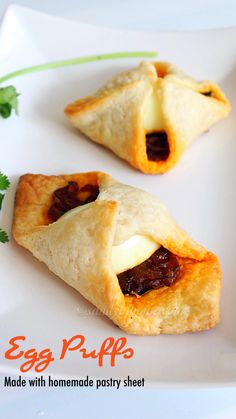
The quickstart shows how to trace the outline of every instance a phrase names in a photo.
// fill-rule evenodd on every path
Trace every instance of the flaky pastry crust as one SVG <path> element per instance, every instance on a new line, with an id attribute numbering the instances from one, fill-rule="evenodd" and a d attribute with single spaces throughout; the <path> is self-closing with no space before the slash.
<path id="1" fill-rule="evenodd" d="M 20 178 L 17 191 L 13 227 L 13 236 L 18 243 L 33 253 L 35 257 L 46 264 L 48 268 L 76 290 L 97 307 L 122 329 L 128 333 L 143 335 L 157 335 L 161 333 L 179 334 L 184 332 L 205 330 L 215 326 L 219 320 L 219 306 L 221 283 L 221 273 L 217 257 L 195 242 L 180 228 L 162 203 L 155 197 L 141 190 L 118 182 L 106 174 L 99 172 L 57 176 L 50 176 L 27 174 Z M 135 234 L 147 235 L 177 256 L 181 267 L 179 279 L 174 285 L 150 291 L 141 296 L 123 294 L 111 262 L 111 246 L 120 244 Z M 65 186 L 68 181 L 77 181 L 80 187 L 88 183 L 100 186 L 97 200 L 87 205 L 80 211 L 72 210 L 50 225 L 47 213 L 52 201 L 52 195 L 55 189 Z"/>
<path id="2" fill-rule="evenodd" d="M 187 76 L 178 67 L 166 62 L 143 62 L 137 67 L 130 71 L 120 74 L 93 95 L 76 101 L 65 108 L 65 113 L 73 125 L 92 140 L 107 147 L 120 157 L 142 172 L 152 174 L 165 173 L 175 165 L 188 145 L 198 136 L 209 129 L 214 123 L 226 117 L 231 109 L 230 103 L 217 85 L 209 81 L 198 82 Z M 143 121 L 143 110 L 146 102 L 154 90 L 157 92 L 163 117 L 165 131 L 167 135 L 170 150 L 168 158 L 162 161 L 150 161 L 147 156 L 146 145 L 146 134 Z M 211 92 L 211 96 L 204 96 L 207 92 Z"/>

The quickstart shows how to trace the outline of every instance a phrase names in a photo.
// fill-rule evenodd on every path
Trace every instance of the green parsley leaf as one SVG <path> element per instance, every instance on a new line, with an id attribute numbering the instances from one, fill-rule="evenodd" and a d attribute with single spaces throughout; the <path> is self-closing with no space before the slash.
<path id="1" fill-rule="evenodd" d="M 10 186 L 10 182 L 7 176 L 0 172 L 0 190 L 5 190 Z"/>
<path id="2" fill-rule="evenodd" d="M 5 118 L 8 118 L 11 114 L 12 107 L 7 103 L 5 104 L 0 105 L 0 114 L 3 118 L 7 119 Z"/>
<path id="3" fill-rule="evenodd" d="M 13 86 L 6 86 L 8 87 L 0 88 L 0 114 L 3 118 L 7 118 L 11 115 L 12 109 L 14 110 L 17 115 L 18 113 L 18 98 L 19 94 L 17 92 L 15 87 Z"/>
<path id="4" fill-rule="evenodd" d="M 9 239 L 6 232 L 1 229 L 0 230 L 0 243 L 4 243 L 9 242 Z"/>
<path id="5" fill-rule="evenodd" d="M 5 190 L 9 187 L 10 183 L 10 182 L 7 176 L 0 172 L 0 190 Z M 0 228 L 0 243 L 5 243 L 9 241 L 7 233 Z M 4 194 L 2 193 L 0 193 L 0 210 L 2 207 L 2 203 L 4 198 Z"/>
<path id="6" fill-rule="evenodd" d="M 2 208 L 2 204 L 4 196 L 4 194 L 0 193 L 0 210 Z"/>

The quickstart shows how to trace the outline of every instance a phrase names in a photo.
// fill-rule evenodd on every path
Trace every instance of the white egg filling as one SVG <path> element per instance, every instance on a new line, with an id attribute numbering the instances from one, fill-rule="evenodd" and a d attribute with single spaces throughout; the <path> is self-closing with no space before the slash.
<path id="1" fill-rule="evenodd" d="M 156 250 L 160 248 L 160 245 L 147 236 L 143 235 L 134 235 L 120 245 L 112 246 L 112 261 L 113 267 L 116 273 L 119 274 L 140 264 L 149 258 Z"/>
<path id="2" fill-rule="evenodd" d="M 145 235 L 137 235 L 139 234 L 133 236 L 121 244 L 112 246 L 112 265 L 117 275 L 140 264 L 146 260 L 157 250 L 162 246 L 156 242 L 149 237 Z M 86 205 L 79 206 L 65 213 L 58 221 L 71 217 L 85 209 L 92 204 L 84 204 Z"/>
<path id="3" fill-rule="evenodd" d="M 87 203 L 87 204 L 82 205 L 74 208 L 68 211 L 61 216 L 56 222 L 60 221 L 61 220 L 65 220 L 63 219 L 69 218 L 73 216 L 77 213 L 81 212 L 81 211 L 86 209 L 90 204 L 91 206 L 91 203 Z"/>
<path id="4" fill-rule="evenodd" d="M 144 128 L 147 133 L 150 133 L 154 131 L 160 131 L 164 130 L 164 123 L 163 116 L 157 92 L 153 91 L 153 92 L 147 100 L 144 106 L 143 116 L 143 120 Z"/>

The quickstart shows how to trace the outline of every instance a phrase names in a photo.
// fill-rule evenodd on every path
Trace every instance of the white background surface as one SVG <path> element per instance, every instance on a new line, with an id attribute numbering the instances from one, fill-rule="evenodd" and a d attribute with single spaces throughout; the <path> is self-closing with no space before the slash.
<path id="1" fill-rule="evenodd" d="M 204 28 L 210 28 L 232 26 L 236 25 L 236 4 L 235 0 L 134 0 L 17 0 L 13 1 L 9 0 L 0 0 L 0 15 L 4 10 L 11 3 L 23 5 L 38 10 L 87 23 L 119 28 L 163 30 L 190 30 Z"/>
<path id="2" fill-rule="evenodd" d="M 194 390 L 167 390 L 115 391 L 107 390 L 93 391 L 65 389 L 55 391 L 49 390 L 24 390 L 18 391 L 14 389 L 4 394 L 0 395 L 0 419 L 54 418 L 61 419 L 68 418 L 93 418 L 114 419 L 122 417 L 151 419 L 156 418 L 164 419 L 207 418 L 223 418 L 230 419 L 236 417 L 236 389 Z M 203 28 L 236 25 L 236 1 L 219 1 L 213 0 L 193 2 L 189 1 L 167 1 L 163 2 L 155 1 L 113 1 L 60 1 L 38 1 L 22 0 L 14 3 L 30 6 L 37 9 L 90 23 L 119 27 L 162 30 Z M 11 2 L 0 0 L 0 15 L 2 14 L 5 6 Z"/>

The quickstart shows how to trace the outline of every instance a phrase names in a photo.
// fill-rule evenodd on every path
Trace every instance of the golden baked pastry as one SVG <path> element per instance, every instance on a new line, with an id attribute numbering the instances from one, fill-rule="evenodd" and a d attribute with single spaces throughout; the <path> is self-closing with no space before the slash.
<path id="1" fill-rule="evenodd" d="M 187 76 L 175 66 L 166 62 L 142 62 L 138 67 L 120 74 L 93 95 L 76 101 L 65 108 L 65 113 L 73 125 L 92 140 L 107 147 L 120 157 L 126 160 L 133 166 L 143 172 L 152 174 L 163 173 L 169 170 L 175 165 L 186 148 L 194 139 L 207 130 L 216 122 L 227 116 L 230 110 L 230 103 L 217 85 L 209 81 L 198 82 Z"/>
<path id="2" fill-rule="evenodd" d="M 162 333 L 177 334 L 189 331 L 193 332 L 208 329 L 215 326 L 219 320 L 219 304 L 221 284 L 221 273 L 217 257 L 195 242 L 178 226 L 165 207 L 157 198 L 137 188 L 120 183 L 104 173 L 94 172 L 69 175 L 51 176 L 28 174 L 21 176 L 17 190 L 13 228 L 13 234 L 16 241 L 31 252 L 38 259 L 46 264 L 48 268 L 76 290 L 97 307 L 122 329 L 129 333 L 143 335 L 156 335 Z"/>

